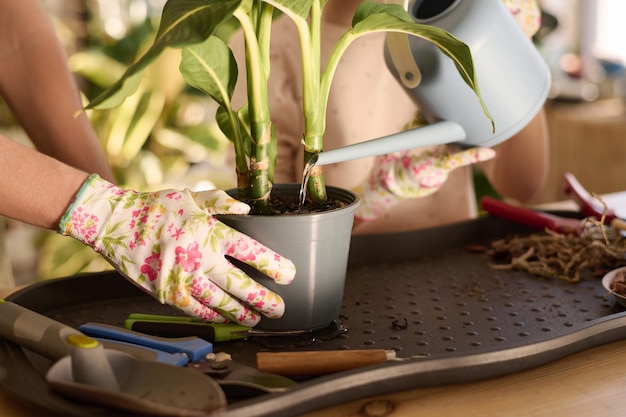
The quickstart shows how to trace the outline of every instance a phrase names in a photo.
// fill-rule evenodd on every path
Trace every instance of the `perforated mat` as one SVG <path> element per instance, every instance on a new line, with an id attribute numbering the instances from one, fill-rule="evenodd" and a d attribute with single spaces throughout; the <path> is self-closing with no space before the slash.
<path id="1" fill-rule="evenodd" d="M 544 363 L 577 351 L 626 336 L 626 319 L 621 307 L 607 296 L 598 279 L 586 279 L 576 285 L 555 279 L 538 278 L 521 271 L 504 271 L 491 268 L 487 255 L 466 250 L 467 245 L 485 243 L 508 234 L 529 232 L 510 223 L 489 217 L 458 224 L 415 232 L 353 238 L 351 258 L 340 320 L 347 332 L 333 332 L 331 328 L 309 336 L 286 338 L 259 338 L 219 344 L 215 350 L 230 352 L 237 361 L 254 364 L 257 350 L 395 349 L 399 357 L 409 359 L 309 380 L 287 393 L 260 397 L 232 405 L 224 415 L 293 415 L 352 399 L 408 388 L 470 381 L 514 372 Z M 56 280 L 29 288 L 11 296 L 10 300 L 75 327 L 89 321 L 121 325 L 130 312 L 173 314 L 173 310 L 154 301 L 113 272 Z M 49 362 L 2 339 L 0 359 L 9 377 L 2 380 L 3 387 L 20 399 L 38 407 L 65 415 L 117 415 L 67 402 L 49 391 L 42 378 Z M 25 397 L 22 390 L 26 387 L 32 395 Z"/>

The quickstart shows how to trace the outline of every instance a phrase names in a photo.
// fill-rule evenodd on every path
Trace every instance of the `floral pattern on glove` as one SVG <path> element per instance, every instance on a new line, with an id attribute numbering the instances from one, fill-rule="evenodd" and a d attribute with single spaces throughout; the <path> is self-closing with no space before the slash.
<path id="1" fill-rule="evenodd" d="M 520 27 L 528 37 L 532 37 L 539 29 L 541 24 L 541 12 L 536 0 L 503 0 L 504 4 L 508 8 Z"/>
<path id="2" fill-rule="evenodd" d="M 403 198 L 416 198 L 428 196 L 440 189 L 447 179 L 450 172 L 457 168 L 488 160 L 495 156 L 495 151 L 490 148 L 479 147 L 453 153 L 445 146 L 438 146 L 415 155 L 410 151 L 404 151 L 383 155 L 376 158 L 374 168 L 365 182 L 354 190 L 361 198 L 361 204 L 357 209 L 355 216 L 358 220 L 369 221 L 382 216 L 392 206 L 396 204 Z"/>
<path id="3" fill-rule="evenodd" d="M 213 322 L 236 321 L 245 325 L 256 325 L 262 314 L 270 318 L 283 316 L 285 306 L 282 298 L 259 284 L 230 262 L 229 257 L 241 261 L 262 272 L 279 284 L 289 284 L 293 279 L 296 271 L 293 263 L 251 238 L 221 223 L 210 214 L 247 214 L 250 207 L 220 190 L 198 192 L 172 190 L 144 193 L 123 190 L 93 175 L 86 181 L 61 221 L 59 232 L 74 237 L 100 253 L 124 276 L 160 301 L 176 307 L 188 314 Z"/>

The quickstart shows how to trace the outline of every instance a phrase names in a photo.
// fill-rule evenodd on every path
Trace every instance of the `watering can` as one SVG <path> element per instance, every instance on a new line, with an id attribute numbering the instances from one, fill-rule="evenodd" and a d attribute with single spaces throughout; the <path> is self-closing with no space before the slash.
<path id="1" fill-rule="evenodd" d="M 470 47 L 481 95 L 494 120 L 495 128 L 484 112 L 476 95 L 460 76 L 452 60 L 446 56 L 434 45 L 418 37 L 401 33 L 388 33 L 386 40 L 384 55 L 388 68 L 420 110 L 422 116 L 428 124 L 421 127 L 318 154 L 315 164 L 322 165 L 420 147 L 454 143 L 463 147 L 494 146 L 512 137 L 528 125 L 541 109 L 548 95 L 551 78 L 548 66 L 501 0 L 388 0 L 405 6 L 416 23 L 431 25 L 446 30 Z"/>
<path id="2" fill-rule="evenodd" d="M 475 94 L 460 77 L 454 63 L 433 45 L 417 37 L 396 33 L 389 34 L 386 41 L 385 58 L 390 70 L 419 108 L 422 115 L 428 123 L 438 123 L 442 121 L 453 121 L 465 131 L 465 138 L 459 141 L 466 146 L 494 146 L 512 137 L 524 128 L 537 114 L 542 107 L 548 95 L 551 79 L 548 67 L 532 43 L 523 32 L 502 0 L 413 0 L 407 5 L 409 13 L 417 23 L 435 26 L 447 31 L 468 45 L 471 51 L 482 97 L 495 122 L 495 131 L 485 115 Z M 451 143 L 459 140 L 452 137 Z"/>

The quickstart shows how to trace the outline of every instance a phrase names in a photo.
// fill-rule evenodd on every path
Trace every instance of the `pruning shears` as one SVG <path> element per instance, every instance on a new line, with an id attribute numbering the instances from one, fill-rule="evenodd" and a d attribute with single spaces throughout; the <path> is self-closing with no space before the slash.
<path id="1" fill-rule="evenodd" d="M 214 353 L 213 344 L 199 337 L 192 336 L 173 338 L 154 336 L 128 329 L 101 323 L 85 323 L 78 328 L 82 333 L 99 341 L 107 348 L 121 350 L 143 358 L 168 363 L 173 365 L 190 367 L 206 374 L 215 379 L 224 391 L 227 397 L 240 398 L 247 398 L 267 393 L 282 392 L 297 384 L 294 380 L 280 375 L 261 371 L 253 367 L 233 361 L 228 353 L 224 352 Z"/>
<path id="2" fill-rule="evenodd" d="M 252 328 L 232 323 L 221 323 L 217 324 L 211 323 L 192 317 L 186 316 L 164 315 L 158 315 L 138 313 L 134 313 L 129 315 L 124 324 L 126 329 L 133 330 L 142 333 L 164 337 L 170 337 L 195 336 L 210 342 L 223 342 L 247 338 Z"/>
<path id="3" fill-rule="evenodd" d="M 233 323 L 210 323 L 193 317 L 172 315 L 158 315 L 139 313 L 131 313 L 125 321 L 125 326 L 127 329 L 158 336 L 165 337 L 169 337 L 196 336 L 211 342 L 225 342 L 235 340 L 244 339 L 252 336 L 257 337 L 269 337 L 304 336 L 309 335 L 314 331 L 310 330 L 301 330 L 279 331 L 257 329 L 240 325 Z"/>

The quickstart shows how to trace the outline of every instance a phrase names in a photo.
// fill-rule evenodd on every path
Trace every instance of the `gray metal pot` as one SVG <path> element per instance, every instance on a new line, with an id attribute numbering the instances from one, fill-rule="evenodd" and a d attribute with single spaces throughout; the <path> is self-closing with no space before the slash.
<path id="1" fill-rule="evenodd" d="M 345 203 L 345 207 L 320 213 L 295 215 L 273 216 L 246 215 L 242 216 L 224 215 L 216 216 L 224 223 L 254 238 L 275 251 L 293 261 L 296 267 L 296 277 L 290 285 L 277 285 L 271 279 L 255 270 L 243 268 L 257 281 L 283 297 L 286 307 L 285 315 L 279 319 L 262 319 L 256 328 L 275 331 L 313 330 L 327 327 L 338 318 L 341 310 L 354 213 L 360 202 L 359 198 L 352 192 L 337 187 L 327 186 L 328 198 L 336 198 Z M 272 193 L 279 195 L 292 195 L 297 199 L 300 188 L 300 184 L 275 184 Z M 228 192 L 236 197 L 236 190 Z"/>

